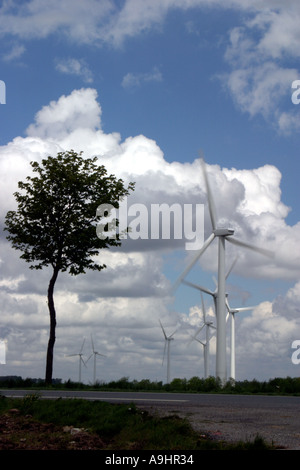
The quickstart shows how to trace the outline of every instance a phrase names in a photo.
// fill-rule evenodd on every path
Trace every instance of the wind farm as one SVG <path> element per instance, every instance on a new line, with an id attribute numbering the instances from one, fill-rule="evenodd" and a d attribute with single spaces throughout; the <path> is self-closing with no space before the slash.
<path id="1" fill-rule="evenodd" d="M 204 291 L 213 296 L 216 310 L 217 328 L 216 335 L 217 339 L 216 346 L 216 377 L 220 380 L 222 384 L 225 384 L 228 378 L 227 373 L 226 334 L 226 284 L 225 261 L 225 249 L 226 241 L 240 247 L 252 250 L 267 257 L 271 258 L 275 255 L 271 251 L 248 243 L 235 238 L 233 229 L 229 227 L 220 225 L 218 221 L 217 213 L 204 159 L 201 158 L 202 171 L 205 184 L 209 213 L 212 229 L 211 233 L 193 259 L 186 267 L 173 286 L 173 292 L 175 293 L 181 283 L 188 283 L 185 278 L 206 250 L 217 237 L 218 241 L 218 274 L 217 287 L 214 292 L 208 290 L 203 287 L 192 285 L 200 290 Z"/>

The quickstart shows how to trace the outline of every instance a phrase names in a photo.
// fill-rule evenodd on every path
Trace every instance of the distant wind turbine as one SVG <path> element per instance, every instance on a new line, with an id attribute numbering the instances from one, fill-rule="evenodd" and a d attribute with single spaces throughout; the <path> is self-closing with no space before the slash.
<path id="1" fill-rule="evenodd" d="M 230 359 L 231 369 L 231 377 L 234 381 L 236 377 L 235 362 L 235 314 L 240 312 L 252 310 L 256 307 L 250 307 L 230 308 L 228 300 L 228 296 L 226 296 L 226 305 L 228 312 L 227 319 L 229 314 L 231 318 L 231 345 L 230 347 L 231 351 L 230 355 L 231 361 Z"/>
<path id="2" fill-rule="evenodd" d="M 96 382 L 96 360 L 97 356 L 99 356 L 106 357 L 106 356 L 97 352 L 94 348 L 94 344 L 92 335 L 91 334 L 92 351 L 93 351 L 86 362 L 88 362 L 91 357 L 94 356 L 94 365 L 93 380 L 93 384 L 97 383 Z"/>
<path id="3" fill-rule="evenodd" d="M 205 378 L 209 378 L 209 361 L 210 357 L 209 350 L 209 343 L 211 339 L 210 329 L 216 329 L 212 322 L 207 320 L 206 315 L 206 311 L 202 294 L 201 292 L 202 311 L 203 313 L 203 323 L 192 337 L 192 340 L 198 341 L 203 346 L 204 350 L 204 374 Z M 198 339 L 197 337 L 204 327 L 206 327 L 206 338 L 205 343 Z"/>
<path id="4" fill-rule="evenodd" d="M 203 173 L 206 189 L 209 210 L 212 227 L 212 232 L 190 264 L 186 268 L 174 284 L 173 290 L 177 288 L 192 268 L 216 237 L 218 238 L 218 286 L 216 296 L 217 335 L 216 368 L 216 377 L 220 379 L 222 384 L 225 385 L 227 378 L 226 355 L 226 324 L 225 283 L 225 240 L 233 244 L 250 249 L 266 256 L 273 257 L 273 253 L 271 251 L 248 244 L 233 237 L 234 229 L 227 227 L 223 227 L 217 224 L 217 217 L 212 193 L 209 182 L 205 164 L 203 159 L 201 159 Z"/>
<path id="5" fill-rule="evenodd" d="M 83 364 L 86 368 L 86 363 L 84 361 L 82 357 L 83 355 L 82 353 L 85 341 L 85 337 L 84 339 L 79 353 L 73 354 L 68 355 L 68 357 L 77 356 L 79 356 L 79 383 L 81 383 L 81 364 Z"/>
<path id="6" fill-rule="evenodd" d="M 160 325 L 162 329 L 163 334 L 165 339 L 165 344 L 163 358 L 162 364 L 163 364 L 165 356 L 166 348 L 167 350 L 167 384 L 171 383 L 170 382 L 170 343 L 173 339 L 174 340 L 173 336 L 177 330 L 177 328 L 171 335 L 167 336 L 164 328 L 160 320 L 159 321 Z"/>

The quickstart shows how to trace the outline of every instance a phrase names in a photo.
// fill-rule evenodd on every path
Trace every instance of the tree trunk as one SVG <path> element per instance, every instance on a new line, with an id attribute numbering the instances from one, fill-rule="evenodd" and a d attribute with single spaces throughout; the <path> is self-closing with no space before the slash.
<path id="1" fill-rule="evenodd" d="M 53 296 L 54 288 L 55 283 L 58 275 L 59 270 L 58 268 L 54 268 L 53 274 L 50 280 L 48 288 L 48 304 L 50 319 L 50 329 L 48 345 L 46 363 L 46 369 L 45 380 L 46 384 L 52 384 L 53 360 L 53 354 L 55 339 L 56 319 L 56 315 Z"/>

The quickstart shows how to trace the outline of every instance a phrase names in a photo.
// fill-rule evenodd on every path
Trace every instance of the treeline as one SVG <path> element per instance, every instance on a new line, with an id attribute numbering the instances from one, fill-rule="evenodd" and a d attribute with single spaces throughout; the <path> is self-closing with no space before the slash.
<path id="1" fill-rule="evenodd" d="M 189 379 L 174 378 L 168 385 L 161 382 L 154 382 L 147 379 L 129 381 L 129 377 L 124 377 L 120 379 L 108 382 L 97 382 L 94 384 L 83 384 L 69 380 L 64 382 L 60 379 L 53 379 L 51 387 L 56 389 L 83 390 L 92 390 L 107 391 L 112 390 L 116 391 L 120 390 L 124 391 L 144 391 L 200 393 L 227 393 L 250 394 L 277 394 L 300 395 L 300 378 L 296 377 L 276 378 L 261 382 L 255 379 L 251 380 L 237 381 L 229 380 L 223 387 L 219 380 L 213 377 L 205 378 L 193 377 Z M 15 376 L 10 377 L 0 377 L 0 388 L 22 388 L 31 389 L 45 388 L 45 380 L 28 378 L 25 379 Z"/>

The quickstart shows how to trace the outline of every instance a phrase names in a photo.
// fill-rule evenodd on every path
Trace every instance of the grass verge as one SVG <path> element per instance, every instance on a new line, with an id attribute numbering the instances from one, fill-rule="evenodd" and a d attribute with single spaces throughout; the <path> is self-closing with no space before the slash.
<path id="1" fill-rule="evenodd" d="M 82 399 L 59 399 L 53 400 L 39 399 L 38 395 L 28 395 L 22 399 L 0 397 L 0 449 L 45 449 L 61 450 L 65 449 L 140 450 L 265 450 L 272 449 L 259 436 L 251 442 L 241 442 L 234 444 L 212 440 L 208 435 L 195 432 L 187 420 L 174 416 L 161 418 L 150 415 L 146 412 L 139 409 L 133 404 L 121 405 L 98 401 L 89 401 Z"/>

